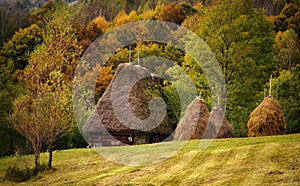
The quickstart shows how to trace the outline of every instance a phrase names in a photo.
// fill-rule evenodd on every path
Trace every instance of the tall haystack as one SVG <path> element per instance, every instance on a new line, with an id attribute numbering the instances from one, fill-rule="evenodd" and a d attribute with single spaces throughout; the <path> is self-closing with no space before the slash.
<path id="1" fill-rule="evenodd" d="M 222 109 L 218 107 L 214 107 L 210 113 L 209 125 L 211 125 L 215 126 L 216 131 L 218 131 L 218 132 L 215 136 L 215 138 L 233 138 L 234 136 L 233 132 L 233 128 L 229 123 L 226 118 Z"/>
<path id="2" fill-rule="evenodd" d="M 270 96 L 266 97 L 250 115 L 250 118 L 248 122 L 248 136 L 251 137 L 261 136 L 280 135 L 285 134 L 285 130 L 286 126 L 284 115 L 279 104 L 274 97 L 270 95 Z"/>
<path id="3" fill-rule="evenodd" d="M 138 144 L 158 142 L 163 140 L 170 135 L 174 131 L 175 127 L 171 122 L 167 114 L 163 115 L 160 120 L 155 119 L 162 113 L 167 113 L 160 104 L 153 104 L 153 99 L 159 97 L 163 99 L 165 97 L 160 89 L 163 85 L 162 79 L 152 74 L 145 68 L 139 65 L 133 65 L 129 63 L 119 65 L 114 77 L 107 89 L 99 100 L 97 104 L 95 112 L 89 119 L 83 128 L 83 131 L 89 135 L 90 141 L 92 143 L 100 143 L 106 146 L 112 145 L 133 144 Z M 136 79 L 136 83 L 132 81 Z M 124 122 L 128 122 L 125 125 Z"/>
<path id="4" fill-rule="evenodd" d="M 210 135 L 205 135 L 205 138 L 209 138 L 213 135 L 214 131 L 213 127 L 212 129 L 206 129 L 209 121 L 210 114 L 204 101 L 204 100 L 197 97 L 192 102 L 186 109 L 184 115 L 179 122 L 175 131 L 174 140 L 179 140 L 200 139 L 204 137 L 204 132 L 207 134 L 212 134 Z M 209 130 L 206 133 L 205 130 Z"/>

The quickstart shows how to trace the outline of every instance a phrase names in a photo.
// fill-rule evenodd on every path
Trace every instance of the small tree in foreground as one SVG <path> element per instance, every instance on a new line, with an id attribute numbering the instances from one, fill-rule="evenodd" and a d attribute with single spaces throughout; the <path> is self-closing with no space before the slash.
<path id="1" fill-rule="evenodd" d="M 58 138 L 65 134 L 72 126 L 73 120 L 71 99 L 72 101 L 71 90 L 73 77 L 77 64 L 77 60 L 80 55 L 81 50 L 77 43 L 75 32 L 71 27 L 70 16 L 65 7 L 61 7 L 54 13 L 49 21 L 45 32 L 44 43 L 39 46 L 31 55 L 28 66 L 24 70 L 21 78 L 24 83 L 24 87 L 28 92 L 25 96 L 15 101 L 15 105 L 12 117 L 13 126 L 32 143 L 36 156 L 36 166 L 38 170 L 39 164 L 38 158 L 41 150 L 42 141 L 45 141 L 49 146 L 49 159 L 48 168 L 52 169 L 52 152 L 53 142 Z"/>
<path id="2" fill-rule="evenodd" d="M 22 96 L 18 98 L 14 101 L 13 108 L 13 113 L 11 116 L 11 123 L 14 128 L 21 134 L 29 140 L 32 145 L 34 151 L 35 159 L 35 164 L 36 170 L 37 172 L 40 166 L 40 154 L 42 146 L 43 141 L 45 137 L 45 133 L 44 126 L 43 124 L 41 115 L 39 113 L 39 109 L 41 102 L 41 101 L 40 97 L 33 98 L 33 96 L 29 94 L 29 95 Z"/>
<path id="3" fill-rule="evenodd" d="M 41 86 L 41 94 L 40 94 L 43 99 L 43 105 L 40 106 L 40 114 L 43 115 L 43 122 L 45 126 L 45 141 L 48 145 L 49 155 L 48 168 L 51 169 L 52 167 L 52 158 L 53 144 L 56 139 L 64 135 L 72 126 L 73 121 L 72 112 L 71 93 L 70 89 L 66 86 L 64 81 L 62 79 L 62 74 L 58 71 L 53 71 L 50 75 L 49 81 Z"/>

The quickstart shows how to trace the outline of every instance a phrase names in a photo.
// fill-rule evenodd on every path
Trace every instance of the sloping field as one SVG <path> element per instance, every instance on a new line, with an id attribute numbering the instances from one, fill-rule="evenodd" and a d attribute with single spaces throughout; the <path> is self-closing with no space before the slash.
<path id="1" fill-rule="evenodd" d="M 44 172 L 31 180 L 25 183 L 30 185 L 148 185 L 256 185 L 300 185 L 300 134 L 295 135 L 290 135 L 267 137 L 226 139 L 207 141 L 194 140 L 189 142 L 179 151 L 172 156 L 155 164 L 147 166 L 128 166 L 119 164 L 109 160 L 101 156 L 94 149 L 76 149 L 61 151 L 55 151 L 53 163 L 54 170 Z M 126 161 L 126 155 L 145 154 L 145 156 L 137 156 L 137 161 L 151 161 L 152 156 L 154 161 L 157 154 L 163 154 L 181 145 L 183 142 L 168 142 L 157 145 L 147 145 L 111 148 L 101 148 L 102 154 L 109 153 L 111 158 Z M 5 171 L 5 167 L 12 161 L 13 157 L 0 158 L 0 180 L 4 177 Z M 0 185 L 18 185 L 23 183 L 16 183 L 1 181 Z M 201 149 L 201 145 L 204 141 L 210 144 L 205 150 Z M 42 153 L 42 162 L 46 162 L 48 155 Z M 31 155 L 25 158 L 33 158 Z"/>

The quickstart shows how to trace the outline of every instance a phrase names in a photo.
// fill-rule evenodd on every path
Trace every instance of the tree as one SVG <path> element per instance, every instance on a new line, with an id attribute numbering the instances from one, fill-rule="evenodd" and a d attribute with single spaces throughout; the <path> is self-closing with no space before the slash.
<path id="1" fill-rule="evenodd" d="M 194 14 L 192 13 L 196 13 L 196 10 L 189 4 L 185 3 L 177 4 L 174 2 L 173 2 L 163 7 L 162 11 L 160 11 L 158 18 L 161 20 L 172 22 L 177 24 L 181 24 L 185 19 L 188 16 Z"/>
<path id="2" fill-rule="evenodd" d="M 32 54 L 28 65 L 24 70 L 22 78 L 24 85 L 28 92 L 21 100 L 16 100 L 12 120 L 15 124 L 14 127 L 19 128 L 25 127 L 26 130 L 19 130 L 23 135 L 31 141 L 35 151 L 36 157 L 36 168 L 40 167 L 38 161 L 40 150 L 40 140 L 44 140 L 49 146 L 49 160 L 48 167 L 52 169 L 52 149 L 54 141 L 65 133 L 68 129 L 72 127 L 73 121 L 71 114 L 72 109 L 71 100 L 71 90 L 74 73 L 81 50 L 77 43 L 73 28 L 70 21 L 71 15 L 67 10 L 67 6 L 60 6 L 55 12 L 47 25 L 44 43 L 37 48 Z M 35 134 L 33 130 L 37 130 L 38 140 L 37 144 L 34 142 L 30 134 Z M 21 106 L 27 109 L 21 110 L 23 115 L 21 117 L 19 109 L 17 108 Z M 31 111 L 34 113 L 32 117 Z M 25 119 L 24 121 L 19 118 Z"/>
<path id="3" fill-rule="evenodd" d="M 39 114 L 39 110 L 42 99 L 40 97 L 36 97 L 34 100 L 32 94 L 28 94 L 20 97 L 15 100 L 13 106 L 13 112 L 10 118 L 12 126 L 21 134 L 29 140 L 32 145 L 34 151 L 36 172 L 39 170 L 40 166 L 40 154 L 42 146 L 43 140 L 44 140 L 46 135 L 44 130 L 45 128 L 42 122 L 42 118 Z"/>
<path id="4" fill-rule="evenodd" d="M 31 10 L 30 15 L 30 22 L 39 25 L 41 27 L 45 27 L 47 24 L 48 20 L 47 20 L 49 15 L 53 13 L 56 9 L 58 1 L 54 2 L 55 1 L 48 1 L 40 8 L 35 8 Z"/>
<path id="5" fill-rule="evenodd" d="M 72 127 L 73 123 L 71 99 L 71 91 L 72 83 L 78 59 L 81 54 L 81 50 L 77 43 L 75 32 L 71 25 L 71 16 L 66 6 L 62 6 L 57 9 L 52 18 L 47 25 L 46 29 L 45 46 L 38 55 L 33 58 L 34 63 L 38 63 L 42 58 L 45 66 L 42 67 L 46 82 L 41 89 L 43 93 L 44 97 L 48 101 L 43 109 L 45 109 L 42 113 L 44 112 L 47 119 L 45 123 L 47 127 L 47 142 L 49 146 L 49 160 L 48 167 L 52 169 L 52 157 L 53 143 L 55 140 L 63 135 Z M 64 14 L 64 17 L 60 16 Z"/>
<path id="6" fill-rule="evenodd" d="M 200 67 L 194 60 L 194 59 L 189 56 L 190 55 L 185 55 L 183 64 L 182 65 L 183 69 L 187 72 L 189 76 L 194 83 L 198 93 L 201 93 L 201 96 L 205 101 L 208 107 L 211 108 L 211 97 L 209 85 L 207 78 Z"/>
<path id="7" fill-rule="evenodd" d="M 219 62 L 225 77 L 227 93 L 227 117 L 230 123 L 234 125 L 236 136 L 247 136 L 247 127 L 246 125 L 250 112 L 256 107 L 255 100 L 258 100 L 257 93 L 260 92 L 268 78 L 276 69 L 275 60 L 273 59 L 274 53 L 274 33 L 272 29 L 272 23 L 266 19 L 264 12 L 260 12 L 253 8 L 251 1 L 245 0 L 240 1 L 236 0 L 228 0 L 224 1 L 218 1 L 212 6 L 206 7 L 200 15 L 198 20 L 193 19 L 198 28 L 195 32 L 204 39 L 214 53 Z"/>
<path id="8" fill-rule="evenodd" d="M 13 35 L 13 37 L 6 43 L 4 45 L 1 52 L 3 56 L 7 58 L 11 58 L 13 60 L 15 69 L 24 69 L 28 63 L 28 59 L 30 54 L 35 48 L 37 46 L 43 42 L 43 29 L 39 28 L 37 25 L 34 24 L 27 28 L 21 29 Z"/>
<path id="9" fill-rule="evenodd" d="M 99 75 L 96 81 L 95 94 L 95 98 L 97 102 L 99 99 L 105 91 L 108 86 L 113 78 L 114 74 L 114 71 L 113 71 L 111 66 L 102 66 L 100 70 Z"/>
<path id="10" fill-rule="evenodd" d="M 138 17 L 136 11 L 131 11 L 129 15 L 127 15 L 125 11 L 121 11 L 114 19 L 112 22 L 111 28 L 112 28 L 123 25 L 124 24 L 137 21 L 138 19 Z"/>
<path id="11" fill-rule="evenodd" d="M 1 117 L 0 124 L 1 130 L 0 141 L 0 151 L 1 151 L 0 155 L 6 155 L 13 154 L 15 150 L 23 151 L 26 147 L 26 143 L 24 143 L 24 138 L 14 130 L 10 125 L 9 116 L 12 112 L 12 104 L 13 100 L 17 98 L 24 91 L 20 85 L 16 84 L 14 78 L 13 79 L 15 68 L 12 59 L 8 59 L 3 56 L 0 56 L 0 119 Z M 16 149 L 17 145 L 19 149 Z"/>
<path id="12" fill-rule="evenodd" d="M 92 40 L 90 41 L 93 41 L 103 34 L 106 30 L 108 28 L 108 24 L 106 20 L 101 16 L 100 16 L 96 18 L 91 21 L 87 26 L 87 34 L 88 34 L 90 39 Z"/>
<path id="13" fill-rule="evenodd" d="M 32 64 L 30 61 L 28 66 L 24 70 L 22 75 L 22 79 L 24 80 L 26 91 L 25 95 L 23 95 L 14 100 L 13 105 L 13 112 L 10 118 L 12 126 L 21 134 L 28 139 L 31 143 L 34 151 L 35 157 L 35 161 L 36 171 L 38 171 L 40 166 L 40 161 L 39 159 L 42 146 L 43 140 L 46 139 L 46 135 L 45 126 L 43 122 L 43 117 L 40 113 L 40 107 L 42 104 L 44 98 L 40 97 L 39 90 L 40 84 L 43 79 L 41 68 L 38 64 Z M 40 52 L 37 49 L 34 54 Z"/>
<path id="14" fill-rule="evenodd" d="M 271 19 L 274 23 L 275 28 L 274 28 L 276 32 L 283 31 L 285 31 L 289 29 L 293 29 L 298 35 L 299 38 L 300 36 L 300 10 L 297 5 L 290 3 L 291 4 L 286 4 L 281 11 L 281 12 L 278 16 L 272 17 L 271 18 Z"/>
<path id="15" fill-rule="evenodd" d="M 10 39 L 15 32 L 21 28 L 27 27 L 29 24 L 28 16 L 29 14 L 29 7 L 27 6 L 28 0 L 17 0 L 13 1 L 7 0 L 1 0 L 0 3 L 0 46 L 1 46 Z"/>
<path id="16" fill-rule="evenodd" d="M 294 67 L 293 67 L 289 70 L 284 70 L 280 72 L 280 75 L 272 80 L 272 93 L 276 99 L 277 99 L 281 106 L 285 116 L 287 126 L 286 129 L 286 133 L 299 133 L 300 131 L 299 123 L 300 121 L 300 106 L 299 102 L 300 96 L 299 97 L 300 87 L 300 66 L 299 64 Z M 268 85 L 265 87 L 268 88 Z"/>
<path id="17" fill-rule="evenodd" d="M 45 139 L 49 146 L 49 155 L 48 168 L 51 169 L 52 167 L 52 161 L 53 153 L 52 155 L 54 141 L 62 136 L 71 129 L 73 124 L 74 124 L 72 112 L 72 95 L 70 89 L 66 84 L 60 71 L 52 71 L 49 78 L 47 82 L 42 84 L 39 96 L 42 97 L 43 101 L 39 108 L 39 111 L 42 116 L 43 120 L 42 121 L 44 125 L 46 125 L 45 131 L 46 133 L 46 139 Z"/>
<path id="18" fill-rule="evenodd" d="M 292 67 L 297 65 L 297 62 L 298 64 L 300 59 L 299 42 L 298 37 L 294 30 L 288 29 L 290 30 L 288 30 L 284 32 L 279 31 L 276 36 L 276 46 L 278 50 L 277 58 L 278 58 L 280 66 L 283 69 L 287 69 L 291 70 Z"/>
<path id="19" fill-rule="evenodd" d="M 98 17 L 89 22 L 85 28 L 85 26 L 81 26 L 76 23 L 75 22 L 75 27 L 77 27 L 77 32 L 80 42 L 81 46 L 85 49 L 89 46 L 91 42 L 93 42 L 105 32 L 108 27 L 108 24 L 106 20 L 102 16 L 98 16 Z"/>

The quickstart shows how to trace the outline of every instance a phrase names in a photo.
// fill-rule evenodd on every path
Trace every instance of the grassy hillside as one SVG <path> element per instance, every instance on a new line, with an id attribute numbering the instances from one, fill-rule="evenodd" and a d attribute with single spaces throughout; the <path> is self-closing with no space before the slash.
<path id="1" fill-rule="evenodd" d="M 76 149 L 54 152 L 54 165 L 55 169 L 41 174 L 25 184 L 36 185 L 63 185 L 67 184 L 86 185 L 197 185 L 201 184 L 206 185 L 300 185 L 300 134 L 295 135 L 234 139 L 228 139 L 214 140 L 206 150 L 199 150 L 199 141 L 195 140 L 188 143 L 178 153 L 164 161 L 150 166 L 126 166 L 115 163 L 105 159 L 92 149 Z M 163 148 L 169 149 L 178 145 L 178 142 L 167 142 L 153 147 L 151 151 L 156 150 L 162 152 Z M 5 168 L 13 158 L 11 157 L 5 157 L 0 159 L 0 180 L 4 175 Z M 149 145 L 144 146 L 139 146 L 121 147 L 125 151 L 139 152 L 143 151 L 147 151 Z M 47 154 L 42 154 L 42 161 L 47 161 Z M 11 182 L 0 182 L 0 185 L 11 185 Z M 113 148 L 103 148 L 104 151 L 111 151 L 116 150 Z M 32 158 L 31 155 L 26 158 Z"/>

